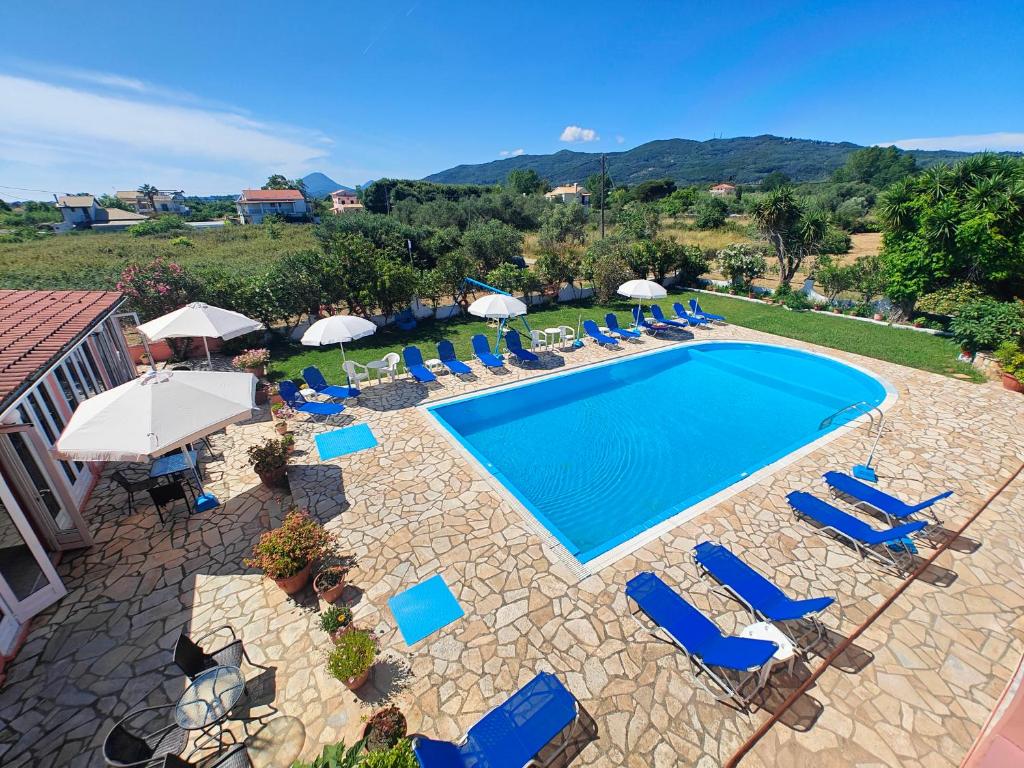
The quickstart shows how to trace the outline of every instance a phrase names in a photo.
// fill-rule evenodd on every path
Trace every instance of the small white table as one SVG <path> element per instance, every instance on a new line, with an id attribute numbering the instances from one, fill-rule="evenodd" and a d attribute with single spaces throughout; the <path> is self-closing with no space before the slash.
<path id="1" fill-rule="evenodd" d="M 765 686 L 775 666 L 779 664 L 787 664 L 787 672 L 792 674 L 796 656 L 796 649 L 792 641 L 780 630 L 773 624 L 769 622 L 756 622 L 746 627 L 739 633 L 740 637 L 774 642 L 778 647 L 777 651 L 761 669 L 758 684 L 760 688 Z"/>
<path id="2" fill-rule="evenodd" d="M 543 330 L 549 346 L 554 348 L 557 342 L 559 348 L 564 347 L 564 338 L 560 327 L 550 327 Z"/>
<path id="3" fill-rule="evenodd" d="M 318 394 L 314 389 L 306 387 L 300 390 L 300 394 L 305 398 L 308 399 L 316 398 Z"/>
<path id="4" fill-rule="evenodd" d="M 444 366 L 441 360 L 436 358 L 425 359 L 424 364 L 427 368 L 433 372 L 437 372 L 444 369 Z"/>
<path id="5" fill-rule="evenodd" d="M 390 367 L 387 361 L 381 360 L 374 360 L 365 364 L 367 369 L 373 372 L 376 379 L 379 383 L 385 373 Z"/>

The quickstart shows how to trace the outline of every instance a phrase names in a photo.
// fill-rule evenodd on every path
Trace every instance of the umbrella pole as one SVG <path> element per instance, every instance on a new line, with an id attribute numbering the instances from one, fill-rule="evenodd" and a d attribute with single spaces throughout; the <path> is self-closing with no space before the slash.
<path id="1" fill-rule="evenodd" d="M 202 483 L 196 463 L 192 459 L 191 451 L 188 445 L 182 447 L 182 449 L 186 462 L 191 469 L 194 475 L 199 493 L 200 497 L 204 493 Z"/>
<path id="2" fill-rule="evenodd" d="M 348 376 L 348 373 L 345 367 L 345 363 L 347 362 L 345 355 L 344 347 L 342 342 L 339 342 L 343 363 L 342 364 L 342 370 L 346 377 L 346 382 L 351 389 L 351 382 Z"/>
<path id="3" fill-rule="evenodd" d="M 210 352 L 208 345 L 207 337 L 203 336 L 203 341 L 207 359 L 208 368 L 212 369 L 212 364 Z"/>

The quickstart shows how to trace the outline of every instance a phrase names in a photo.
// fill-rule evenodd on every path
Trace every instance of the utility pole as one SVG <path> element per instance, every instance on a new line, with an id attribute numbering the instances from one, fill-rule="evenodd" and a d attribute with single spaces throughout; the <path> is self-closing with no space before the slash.
<path id="1" fill-rule="evenodd" d="M 604 154 L 601 155 L 601 184 L 600 207 L 600 229 L 601 239 L 604 239 L 605 235 L 605 199 L 606 193 L 605 189 L 606 183 L 606 175 L 605 164 L 606 158 Z"/>

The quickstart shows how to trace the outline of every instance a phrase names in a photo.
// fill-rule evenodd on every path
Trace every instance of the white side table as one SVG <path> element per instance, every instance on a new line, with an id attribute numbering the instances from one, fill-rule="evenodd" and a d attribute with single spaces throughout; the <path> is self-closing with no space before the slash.
<path id="1" fill-rule="evenodd" d="M 389 367 L 387 361 L 381 360 L 374 360 L 365 364 L 368 370 L 372 371 L 378 383 L 380 382 L 384 374 Z"/>
<path id="2" fill-rule="evenodd" d="M 792 641 L 780 630 L 770 622 L 757 622 L 746 627 L 739 633 L 740 637 L 774 642 L 778 647 L 777 651 L 762 668 L 759 677 L 759 688 L 765 686 L 775 666 L 779 664 L 786 664 L 788 673 L 792 674 L 796 656 L 796 649 Z"/>
<path id="3" fill-rule="evenodd" d="M 311 388 L 307 388 L 300 389 L 300 394 L 307 399 L 313 399 L 317 397 L 318 393 Z"/>
<path id="4" fill-rule="evenodd" d="M 441 360 L 437 358 L 433 358 L 424 360 L 424 365 L 433 372 L 437 372 L 443 370 L 444 366 Z"/>

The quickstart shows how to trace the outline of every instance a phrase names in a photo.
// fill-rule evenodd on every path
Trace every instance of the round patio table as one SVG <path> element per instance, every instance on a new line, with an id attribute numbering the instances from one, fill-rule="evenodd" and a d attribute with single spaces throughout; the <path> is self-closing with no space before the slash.
<path id="1" fill-rule="evenodd" d="M 215 725 L 219 728 L 217 740 L 223 742 L 223 722 L 229 711 L 240 701 L 245 689 L 245 679 L 238 667 L 221 665 L 213 667 L 199 674 L 181 696 L 175 708 L 174 715 L 177 725 L 186 730 L 200 730 L 208 739 L 213 739 L 208 730 Z M 198 749 L 200 739 L 197 739 L 194 749 Z"/>
<path id="2" fill-rule="evenodd" d="M 380 382 L 384 373 L 389 367 L 388 362 L 382 359 L 380 360 L 374 360 L 366 363 L 366 367 L 374 372 L 377 381 Z"/>
<path id="3" fill-rule="evenodd" d="M 740 637 L 774 642 L 778 647 L 775 653 L 768 662 L 762 667 L 759 677 L 759 688 L 766 684 L 774 667 L 779 664 L 786 664 L 788 673 L 792 674 L 797 650 L 792 641 L 772 623 L 763 621 L 754 623 L 746 627 L 739 633 Z"/>

